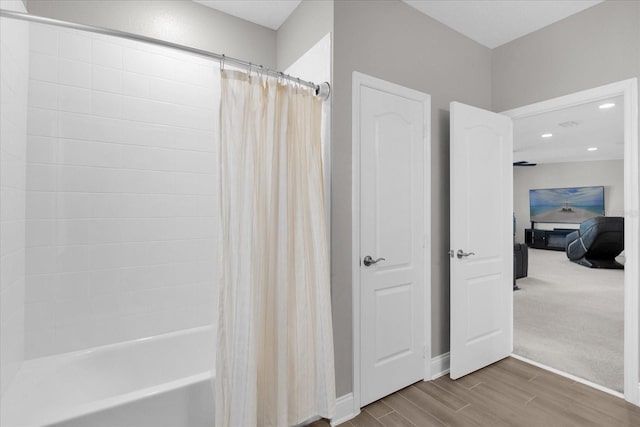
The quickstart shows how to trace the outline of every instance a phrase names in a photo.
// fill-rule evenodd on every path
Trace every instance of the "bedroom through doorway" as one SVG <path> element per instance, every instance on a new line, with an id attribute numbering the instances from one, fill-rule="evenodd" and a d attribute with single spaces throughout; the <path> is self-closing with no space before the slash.
<path id="1" fill-rule="evenodd" d="M 600 389 L 622 397 L 625 390 L 625 265 L 628 261 L 624 251 L 625 181 L 625 98 L 619 94 L 615 96 L 599 97 L 561 108 L 549 109 L 538 114 L 514 115 L 514 244 L 517 256 L 514 260 L 514 283 L 520 289 L 514 292 L 514 355 L 569 376 Z M 608 263 L 591 263 L 594 258 L 598 260 L 606 258 Z M 580 248 L 579 257 L 570 250 Z M 567 252 L 567 241 L 573 245 Z"/>

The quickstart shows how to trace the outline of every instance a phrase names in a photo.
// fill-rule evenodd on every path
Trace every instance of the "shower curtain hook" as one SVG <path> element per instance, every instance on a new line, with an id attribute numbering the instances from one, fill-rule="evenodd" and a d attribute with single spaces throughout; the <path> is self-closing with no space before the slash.
<path id="1" fill-rule="evenodd" d="M 251 78 L 252 65 L 253 65 L 250 61 L 248 64 L 247 71 L 248 77 Z"/>
<path id="2" fill-rule="evenodd" d="M 262 83 L 263 86 L 266 86 L 268 83 L 268 75 L 267 75 L 265 67 L 262 65 L 260 65 L 260 79 Z"/>
<path id="3" fill-rule="evenodd" d="M 220 70 L 221 72 L 224 71 L 225 59 L 225 54 L 222 54 L 222 56 L 220 62 Z"/>

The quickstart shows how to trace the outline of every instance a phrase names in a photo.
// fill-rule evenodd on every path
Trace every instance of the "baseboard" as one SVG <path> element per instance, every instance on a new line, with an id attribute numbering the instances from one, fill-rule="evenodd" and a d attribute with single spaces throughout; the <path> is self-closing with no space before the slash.
<path id="1" fill-rule="evenodd" d="M 340 397 L 336 399 L 336 415 L 331 420 L 331 426 L 337 426 L 343 423 L 352 419 L 359 414 L 360 410 L 356 411 L 354 405 L 354 398 L 353 393 L 349 393 Z"/>
<path id="2" fill-rule="evenodd" d="M 636 388 L 632 390 L 636 393 L 625 393 L 624 397 L 626 401 L 636 406 L 640 407 L 640 383 L 638 383 Z"/>
<path id="3" fill-rule="evenodd" d="M 331 426 L 337 426 L 347 421 L 356 417 L 360 411 L 355 408 L 353 394 L 349 393 L 336 399 L 336 415 L 331 420 Z M 449 372 L 450 354 L 448 352 L 432 358 L 431 363 L 432 380 L 447 374 Z"/>
<path id="4" fill-rule="evenodd" d="M 448 352 L 443 354 L 442 354 L 431 359 L 431 374 L 432 372 L 431 379 L 433 380 L 445 375 L 449 373 L 450 367 L 450 353 Z"/>
<path id="5" fill-rule="evenodd" d="M 312 423 L 321 419 L 323 418 L 319 416 L 315 416 L 299 424 L 297 424 L 291 427 L 303 427 L 312 424 Z"/>

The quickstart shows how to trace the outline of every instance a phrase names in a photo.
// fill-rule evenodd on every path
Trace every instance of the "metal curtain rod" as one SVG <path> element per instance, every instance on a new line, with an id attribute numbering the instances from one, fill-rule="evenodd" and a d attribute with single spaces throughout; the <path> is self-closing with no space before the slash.
<path id="1" fill-rule="evenodd" d="M 250 71 L 254 70 L 259 73 L 288 80 L 310 88 L 314 90 L 316 96 L 320 97 L 324 100 L 328 99 L 330 92 L 330 86 L 328 82 L 324 82 L 319 85 L 313 82 L 294 77 L 279 71 L 274 70 L 242 60 L 224 55 L 163 40 L 127 32 L 65 21 L 24 13 L 11 11 L 0 8 L 0 16 L 3 17 L 38 23 L 51 25 L 106 35 L 163 46 L 218 60 L 223 64 L 228 63 L 237 65 L 246 68 Z"/>

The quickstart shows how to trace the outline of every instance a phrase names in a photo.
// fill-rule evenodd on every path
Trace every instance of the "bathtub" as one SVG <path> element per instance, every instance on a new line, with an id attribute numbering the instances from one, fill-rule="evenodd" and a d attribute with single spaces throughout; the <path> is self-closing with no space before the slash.
<path id="1" fill-rule="evenodd" d="M 178 332 L 25 361 L 3 398 L 0 425 L 4 427 L 41 426 L 54 427 L 184 427 L 214 426 L 213 391 L 214 335 L 211 327 L 201 327 Z"/>

